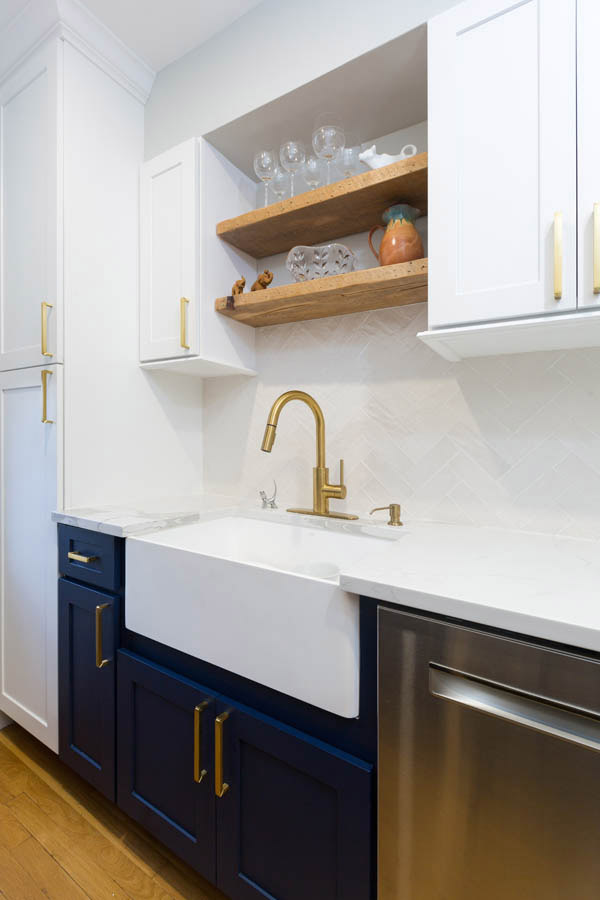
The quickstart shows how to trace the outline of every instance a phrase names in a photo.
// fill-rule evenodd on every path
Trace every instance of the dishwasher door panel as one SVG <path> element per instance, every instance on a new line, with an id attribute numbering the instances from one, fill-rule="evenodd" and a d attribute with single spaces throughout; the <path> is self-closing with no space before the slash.
<path id="1" fill-rule="evenodd" d="M 600 664 L 593 660 L 507 638 L 380 607 L 379 618 L 379 900 L 597 900 L 600 895 Z"/>

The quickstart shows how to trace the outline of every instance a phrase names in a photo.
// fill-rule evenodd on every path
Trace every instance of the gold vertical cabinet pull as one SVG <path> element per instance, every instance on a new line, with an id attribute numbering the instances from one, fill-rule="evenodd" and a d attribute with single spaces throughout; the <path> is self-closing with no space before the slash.
<path id="1" fill-rule="evenodd" d="M 554 297 L 556 301 L 562 299 L 563 281 L 563 215 L 561 211 L 554 214 Z"/>
<path id="2" fill-rule="evenodd" d="M 229 789 L 229 784 L 223 781 L 223 728 L 224 722 L 229 718 L 230 712 L 225 712 L 216 717 L 215 722 L 215 793 L 218 798 L 222 798 Z"/>
<path id="3" fill-rule="evenodd" d="M 182 297 L 180 299 L 180 346 L 184 349 L 189 350 L 190 346 L 187 342 L 186 313 L 186 307 L 190 302 L 188 298 Z"/>
<path id="4" fill-rule="evenodd" d="M 197 705 L 194 710 L 194 782 L 201 783 L 203 779 L 207 774 L 207 770 L 201 767 L 202 730 L 201 725 L 203 712 L 209 705 L 210 701 L 206 700 Z"/>
<path id="5" fill-rule="evenodd" d="M 103 658 L 103 639 L 102 616 L 102 612 L 111 604 L 107 603 L 96 605 L 95 612 L 95 651 L 96 661 L 95 659 L 96 668 L 100 669 L 106 666 L 111 661 Z"/>
<path id="6" fill-rule="evenodd" d="M 41 371 L 42 389 L 42 415 L 41 420 L 43 424 L 53 424 L 53 420 L 48 419 L 47 414 L 47 378 L 53 374 L 52 370 L 48 369 L 44 369 Z"/>
<path id="7" fill-rule="evenodd" d="M 593 294 L 600 294 L 600 202 L 594 203 L 593 218 Z"/>
<path id="8" fill-rule="evenodd" d="M 48 310 L 53 308 L 52 304 L 43 301 L 41 304 L 41 354 L 45 357 L 52 357 L 53 355 L 48 349 L 47 345 L 48 341 Z"/>

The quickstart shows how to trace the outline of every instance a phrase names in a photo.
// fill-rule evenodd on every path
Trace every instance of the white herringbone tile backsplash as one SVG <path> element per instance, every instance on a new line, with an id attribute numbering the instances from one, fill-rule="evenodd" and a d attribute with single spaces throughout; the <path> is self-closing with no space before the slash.
<path id="1" fill-rule="evenodd" d="M 314 395 L 325 412 L 329 472 L 336 481 L 338 459 L 345 458 L 348 500 L 331 506 L 364 515 L 372 507 L 400 501 L 404 519 L 492 525 L 600 539 L 600 349 L 515 355 L 447 363 L 415 338 L 418 331 L 427 328 L 426 304 L 260 329 L 257 335 L 259 377 L 216 379 L 205 381 L 205 489 L 231 493 L 245 500 L 258 498 L 259 488 L 270 489 L 272 478 L 277 480 L 280 506 L 311 506 L 315 440 L 312 413 L 300 403 L 292 403 L 283 411 L 273 452 L 269 456 L 259 449 L 271 402 L 284 390 L 297 387 Z"/>

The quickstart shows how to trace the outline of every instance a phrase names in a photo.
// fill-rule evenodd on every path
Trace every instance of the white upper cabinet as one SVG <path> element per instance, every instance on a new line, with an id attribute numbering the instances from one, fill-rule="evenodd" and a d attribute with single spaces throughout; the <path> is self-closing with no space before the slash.
<path id="1" fill-rule="evenodd" d="M 142 361 L 198 355 L 198 337 L 196 323 L 198 298 L 196 290 L 196 209 L 197 181 L 196 140 L 190 140 L 167 151 L 143 166 L 141 176 L 140 200 L 141 214 L 141 284 L 140 356 Z"/>
<path id="2" fill-rule="evenodd" d="M 0 370 L 45 364 L 62 361 L 62 331 L 60 327 L 59 260 L 60 251 L 59 220 L 58 146 L 60 129 L 58 95 L 60 74 L 60 50 L 58 42 L 50 41 L 18 67 L 12 76 L 0 84 L 0 210 L 1 214 L 0 297 Z"/>
<path id="3" fill-rule="evenodd" d="M 600 86 L 600 70 L 598 64 L 598 38 L 600 34 L 600 3 L 596 0 L 578 0 L 578 88 L 578 206 L 579 228 L 579 306 L 583 308 L 600 307 L 600 118 L 598 114 L 598 101 Z"/>
<path id="4" fill-rule="evenodd" d="M 0 708 L 53 750 L 58 751 L 57 646 L 57 568 L 56 527 L 51 520 L 52 511 L 61 506 L 60 451 L 59 443 L 62 426 L 61 397 L 62 365 L 46 368 L 37 367 L 0 373 L 0 550 Z"/>
<path id="5" fill-rule="evenodd" d="M 576 172 L 576 0 L 469 0 L 430 21 L 428 58 L 429 74 L 429 328 L 564 312 L 577 307 Z M 590 42 L 598 31 L 598 23 L 587 31 Z M 593 8 L 597 0 L 587 0 L 583 5 Z"/>
<path id="6" fill-rule="evenodd" d="M 205 141 L 193 138 L 167 151 L 142 166 L 140 195 L 140 361 L 146 368 L 167 369 L 201 375 L 252 373 L 254 364 L 254 333 L 239 323 L 226 321 L 214 311 L 214 299 L 229 293 L 234 282 L 243 275 L 250 285 L 256 276 L 256 261 L 229 247 L 225 248 L 215 234 L 218 220 L 248 211 L 255 196 L 255 184 Z"/>

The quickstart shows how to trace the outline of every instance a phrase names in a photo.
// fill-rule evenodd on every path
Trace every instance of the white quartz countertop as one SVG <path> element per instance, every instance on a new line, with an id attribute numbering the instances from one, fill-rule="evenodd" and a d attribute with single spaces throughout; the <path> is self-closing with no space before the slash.
<path id="1" fill-rule="evenodd" d="M 340 581 L 346 590 L 391 603 L 463 619 L 468 621 L 600 652 L 600 541 L 510 531 L 503 529 L 420 523 L 404 526 L 401 539 L 375 560 L 364 558 L 342 573 Z"/>
<path id="2" fill-rule="evenodd" d="M 600 652 L 600 545 L 597 541 L 481 527 L 409 522 L 400 529 L 391 529 L 399 539 L 390 541 L 383 552 L 363 555 L 341 569 L 340 584 L 347 591 L 391 603 Z M 199 520 L 212 513 L 243 512 L 231 497 L 204 495 L 175 500 L 157 501 L 132 506 L 69 510 L 52 514 L 55 521 L 121 537 L 146 534 Z M 342 528 L 339 522 L 303 517 L 305 524 Z M 251 514 L 270 517 L 269 510 L 261 513 L 254 509 Z M 290 518 L 278 511 L 277 518 Z M 374 525 L 372 518 L 362 526 Z"/>
<path id="3" fill-rule="evenodd" d="M 95 531 L 122 538 L 149 533 L 197 521 L 202 515 L 235 507 L 236 503 L 232 498 L 220 495 L 194 495 L 184 498 L 172 498 L 146 501 L 128 505 L 112 505 L 56 511 L 52 514 L 52 520 L 59 523 Z"/>

